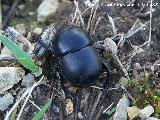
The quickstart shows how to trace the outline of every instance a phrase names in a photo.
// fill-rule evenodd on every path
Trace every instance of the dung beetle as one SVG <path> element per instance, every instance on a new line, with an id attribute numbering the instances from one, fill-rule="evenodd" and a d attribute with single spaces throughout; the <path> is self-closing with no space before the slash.
<path id="1" fill-rule="evenodd" d="M 55 30 L 51 29 L 43 33 L 45 34 L 41 35 L 41 39 L 37 42 L 37 46 L 35 48 L 35 53 L 36 53 L 38 57 L 43 56 L 46 52 L 50 52 L 50 55 L 54 55 L 56 57 L 56 61 L 55 63 L 57 67 L 56 68 L 60 76 L 60 81 L 63 91 L 69 95 L 73 101 L 75 111 L 79 111 L 80 109 L 80 105 L 78 102 L 76 94 L 71 92 L 64 84 L 67 82 L 71 83 L 74 87 L 85 88 L 83 87 L 88 87 L 95 82 L 97 78 L 98 78 L 103 67 L 97 52 L 95 48 L 90 44 L 90 39 L 85 31 L 84 32 L 81 28 L 74 26 L 66 26 L 59 29 L 56 32 L 52 32 Z M 51 73 L 53 70 L 51 66 L 50 71 Z M 55 74 L 51 74 L 51 76 L 56 76 Z M 105 81 L 106 85 L 107 81 Z"/>
<path id="2" fill-rule="evenodd" d="M 65 28 L 59 30 L 55 36 L 55 39 L 53 43 L 52 43 L 54 50 L 54 55 L 58 57 L 58 70 L 60 71 L 60 75 L 70 83 L 74 86 L 79 87 L 84 87 L 88 86 L 95 81 L 100 72 L 102 68 L 99 58 L 96 51 L 95 50 L 92 46 L 89 46 L 90 42 L 88 41 L 90 41 L 86 33 L 81 29 L 77 27 L 73 26 L 69 26 Z"/>
<path id="3" fill-rule="evenodd" d="M 99 58 L 95 48 L 90 45 L 90 39 L 87 34 L 87 33 L 82 30 L 81 28 L 74 26 L 66 26 L 57 30 L 55 34 L 50 43 L 44 43 L 44 41 L 42 41 L 38 42 L 45 52 L 47 51 L 47 50 L 51 52 L 51 54 L 55 56 L 56 58 L 57 69 L 63 79 L 62 83 L 65 80 L 73 85 L 73 86 L 78 87 L 86 87 L 90 85 L 95 82 L 96 78 L 99 76 L 100 72 L 102 69 L 102 65 Z"/>

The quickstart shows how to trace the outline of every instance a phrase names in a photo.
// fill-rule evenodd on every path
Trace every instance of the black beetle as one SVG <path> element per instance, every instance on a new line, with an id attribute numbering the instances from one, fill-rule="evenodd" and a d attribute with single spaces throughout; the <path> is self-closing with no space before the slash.
<path id="1" fill-rule="evenodd" d="M 55 39 L 53 43 L 52 43 L 54 50 L 54 55 L 58 57 L 58 67 L 61 76 L 74 86 L 79 87 L 84 87 L 88 86 L 95 81 L 100 72 L 102 67 L 98 56 L 95 50 L 92 46 L 89 46 L 90 42 L 90 41 L 87 34 L 81 29 L 77 27 L 71 26 L 69 26 L 65 28 L 59 30 L 55 36 Z"/>
<path id="2" fill-rule="evenodd" d="M 72 98 L 74 106 L 74 110 L 76 111 L 80 111 L 80 104 L 78 104 L 78 102 L 76 94 L 71 92 L 64 84 L 65 82 L 66 81 L 72 84 L 73 86 L 78 87 L 87 87 L 94 83 L 99 76 L 101 71 L 102 71 L 102 64 L 98 55 L 95 49 L 90 43 L 90 39 L 87 34 L 87 33 L 82 30 L 81 28 L 74 26 L 65 26 L 67 27 L 63 27 L 60 29 L 54 34 L 50 36 L 45 34 L 43 38 L 38 41 L 37 44 L 38 47 L 35 48 L 35 53 L 36 53 L 38 57 L 44 55 L 42 54 L 46 54 L 47 50 L 50 54 L 55 56 L 56 58 L 56 68 L 59 74 L 60 74 L 61 86 L 64 92 L 66 93 Z M 107 78 L 103 85 L 104 86 L 107 82 L 108 78 Z M 53 70 L 51 66 L 50 71 L 50 72 L 54 71 Z M 55 74 L 53 75 L 51 72 L 51 77 L 52 76 L 56 76 Z M 46 39 L 48 40 L 49 38 L 49 41 L 45 41 Z M 50 60 L 53 57 L 49 57 Z M 48 30 L 51 31 L 53 30 Z M 50 33 L 52 32 L 47 32 Z"/>

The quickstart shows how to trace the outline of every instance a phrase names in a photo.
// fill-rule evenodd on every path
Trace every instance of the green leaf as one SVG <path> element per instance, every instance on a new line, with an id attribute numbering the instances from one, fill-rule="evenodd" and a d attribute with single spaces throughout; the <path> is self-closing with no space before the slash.
<path id="1" fill-rule="evenodd" d="M 0 35 L 0 41 L 11 51 L 23 66 L 29 69 L 34 73 L 36 77 L 42 74 L 42 71 L 40 67 L 39 69 L 38 65 L 37 67 L 31 58 L 16 44 L 13 42 L 8 38 L 2 35 Z"/>
<path id="2" fill-rule="evenodd" d="M 40 120 L 44 114 L 48 109 L 51 105 L 51 98 L 45 105 L 44 107 L 43 105 L 43 107 L 35 116 L 32 120 Z"/>

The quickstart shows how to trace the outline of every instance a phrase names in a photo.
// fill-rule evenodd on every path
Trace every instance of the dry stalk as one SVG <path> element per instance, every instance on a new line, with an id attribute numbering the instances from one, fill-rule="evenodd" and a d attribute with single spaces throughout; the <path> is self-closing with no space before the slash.
<path id="1" fill-rule="evenodd" d="M 127 71 L 124 67 L 120 60 L 119 59 L 117 55 L 113 55 L 114 59 L 117 61 L 123 72 L 128 80 L 130 80 L 130 79 L 129 75 Z"/>
<path id="2" fill-rule="evenodd" d="M 4 120 L 9 120 L 9 117 L 14 110 L 15 109 L 16 109 L 19 104 L 26 96 L 31 94 L 34 88 L 39 85 L 39 83 L 43 80 L 44 76 L 42 76 L 40 80 L 33 85 L 32 87 L 27 89 L 18 100 L 13 106 L 10 110 L 9 113 L 8 111 Z M 24 108 L 23 106 L 22 108 Z M 28 97 L 29 99 L 29 96 Z M 28 99 L 27 98 L 27 100 L 28 100 Z M 24 101 L 24 103 L 25 103 L 25 102 Z M 24 106 L 25 106 L 25 105 L 24 104 Z M 21 113 L 20 112 L 20 114 L 21 114 Z"/>
<path id="3" fill-rule="evenodd" d="M 94 105 L 93 106 L 89 120 L 92 120 L 93 117 L 97 106 L 100 100 L 101 96 L 103 92 L 101 90 Z"/>
<path id="4" fill-rule="evenodd" d="M 91 9 L 90 17 L 89 18 L 87 28 L 86 30 L 88 31 L 90 27 L 91 22 L 93 14 L 94 7 L 94 5 Z"/>
<path id="5" fill-rule="evenodd" d="M 75 0 L 74 1 L 74 3 L 76 7 L 77 13 L 82 24 L 82 25 L 84 29 L 84 22 L 81 11 L 79 9 L 78 2 Z"/>
<path id="6" fill-rule="evenodd" d="M 95 34 L 95 30 L 97 29 L 98 25 L 100 22 L 102 18 L 99 16 L 97 20 L 93 29 L 92 35 Z"/>
<path id="7" fill-rule="evenodd" d="M 149 29 L 150 27 L 149 36 L 148 42 L 149 40 L 147 47 L 149 48 L 151 44 L 151 39 L 152 33 L 151 35 L 152 29 L 152 5 L 153 1 L 151 0 L 150 7 L 150 22 Z"/>

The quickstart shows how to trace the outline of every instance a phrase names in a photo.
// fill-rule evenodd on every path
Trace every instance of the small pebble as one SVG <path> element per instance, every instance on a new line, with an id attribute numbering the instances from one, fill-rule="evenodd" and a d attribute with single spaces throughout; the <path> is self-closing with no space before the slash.
<path id="1" fill-rule="evenodd" d="M 140 109 L 138 107 L 134 106 L 130 107 L 128 107 L 127 110 L 128 115 L 130 119 L 131 120 L 132 120 L 139 115 L 139 113 Z"/>
<path id="2" fill-rule="evenodd" d="M 135 63 L 133 67 L 136 69 L 142 68 L 141 67 L 140 63 Z"/>
<path id="3" fill-rule="evenodd" d="M 2 111 L 6 110 L 9 106 L 10 105 L 13 103 L 14 98 L 11 93 L 9 93 L 0 98 L 0 110 Z"/>
<path id="4" fill-rule="evenodd" d="M 18 9 L 23 10 L 25 6 L 26 5 L 22 4 L 18 6 Z"/>
<path id="5" fill-rule="evenodd" d="M 82 119 L 84 118 L 81 111 L 80 113 L 79 111 L 78 116 L 79 117 L 77 118 Z"/>
<path id="6" fill-rule="evenodd" d="M 34 84 L 35 80 L 34 79 L 34 75 L 33 75 L 30 73 L 29 73 L 23 77 L 22 81 L 21 86 L 28 87 Z"/>
<path id="7" fill-rule="evenodd" d="M 47 19 L 49 17 L 55 14 L 55 13 L 59 6 L 59 1 L 57 0 L 43 0 L 39 7 L 38 6 L 38 11 L 37 9 L 38 13 L 37 20 L 40 22 L 45 22 Z"/>
<path id="8" fill-rule="evenodd" d="M 41 28 L 36 28 L 33 30 L 33 34 L 40 35 L 43 31 L 43 29 Z"/>
<path id="9" fill-rule="evenodd" d="M 137 54 L 139 54 L 145 51 L 143 50 L 145 49 L 139 48 L 138 49 L 139 46 L 132 45 L 132 46 L 134 49 L 135 50 L 136 50 L 133 55 L 133 56 Z"/>
<path id="10" fill-rule="evenodd" d="M 66 102 L 66 110 L 67 114 L 69 114 L 73 113 L 73 103 L 71 99 L 67 99 Z"/>
<path id="11" fill-rule="evenodd" d="M 36 13 L 33 12 L 28 12 L 28 15 L 32 16 Z"/>
<path id="12" fill-rule="evenodd" d="M 17 31 L 23 35 L 27 34 L 26 33 L 25 25 L 23 24 L 17 24 L 15 27 Z"/>
<path id="13" fill-rule="evenodd" d="M 125 88 L 126 86 L 127 88 L 128 83 L 128 79 L 124 77 L 121 77 L 119 81 L 120 85 Z"/>

